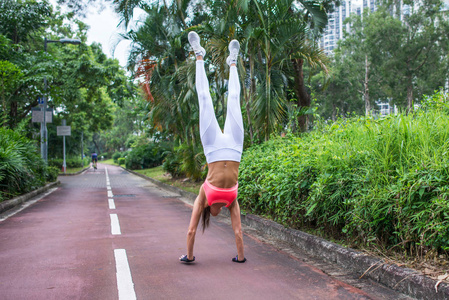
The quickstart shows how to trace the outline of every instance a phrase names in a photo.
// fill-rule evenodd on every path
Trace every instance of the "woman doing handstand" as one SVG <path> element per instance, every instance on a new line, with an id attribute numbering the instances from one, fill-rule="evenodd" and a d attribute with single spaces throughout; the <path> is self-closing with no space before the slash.
<path id="1" fill-rule="evenodd" d="M 232 40 L 229 45 L 230 54 L 226 61 L 230 68 L 230 75 L 228 85 L 228 97 L 226 121 L 222 132 L 216 119 L 209 87 L 209 83 L 206 75 L 203 58 L 206 52 L 200 44 L 200 38 L 196 32 L 190 32 L 188 36 L 189 42 L 196 56 L 196 88 L 199 102 L 200 118 L 200 135 L 208 166 L 208 173 L 205 181 L 200 189 L 199 194 L 194 203 L 193 209 L 187 235 L 187 254 L 180 257 L 181 262 L 194 262 L 193 250 L 196 232 L 201 216 L 202 218 L 203 231 L 209 224 L 210 215 L 217 216 L 224 205 L 229 209 L 238 254 L 231 261 L 242 263 L 246 261 L 244 255 L 243 236 L 241 227 L 240 210 L 237 199 L 239 166 L 243 147 L 244 133 L 242 116 L 240 106 L 240 87 L 236 64 L 240 46 L 238 40 Z"/>

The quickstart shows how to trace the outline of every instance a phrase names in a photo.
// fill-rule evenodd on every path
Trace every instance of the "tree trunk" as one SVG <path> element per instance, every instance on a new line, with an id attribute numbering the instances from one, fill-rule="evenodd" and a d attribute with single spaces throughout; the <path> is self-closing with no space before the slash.
<path id="1" fill-rule="evenodd" d="M 408 76 L 407 94 L 407 114 L 413 111 L 413 87 L 412 80 L 411 76 Z"/>
<path id="2" fill-rule="evenodd" d="M 371 109 L 370 106 L 369 87 L 368 87 L 370 67 L 370 63 L 368 61 L 368 57 L 369 56 L 365 55 L 365 74 L 364 87 L 364 91 L 365 111 L 365 115 L 369 117 Z"/>
<path id="3" fill-rule="evenodd" d="M 337 119 L 337 111 L 336 106 L 334 102 L 332 102 L 332 120 L 334 123 Z"/>
<path id="4" fill-rule="evenodd" d="M 92 142 L 94 143 L 96 151 L 97 151 L 98 156 L 100 156 L 100 150 L 96 142 L 95 137 L 95 133 L 92 137 Z"/>
<path id="5" fill-rule="evenodd" d="M 0 91 L 2 91 L 1 95 L 2 105 L 2 109 L 0 112 L 0 127 L 7 126 L 7 106 L 5 93 L 5 89 L 3 81 L 0 81 L 1 85 L 1 89 Z"/>
<path id="6" fill-rule="evenodd" d="M 17 119 L 18 105 L 16 101 L 11 101 L 10 108 L 9 119 L 9 126 L 12 130 L 13 129 L 16 127 L 17 123 Z"/>
<path id="7" fill-rule="evenodd" d="M 298 108 L 310 107 L 311 103 L 311 96 L 307 93 L 304 81 L 303 67 L 304 61 L 303 59 L 292 59 L 292 61 L 294 72 L 294 90 L 297 96 L 297 102 Z M 298 124 L 302 132 L 306 131 L 308 127 L 309 120 L 308 115 L 300 115 L 298 118 Z"/>

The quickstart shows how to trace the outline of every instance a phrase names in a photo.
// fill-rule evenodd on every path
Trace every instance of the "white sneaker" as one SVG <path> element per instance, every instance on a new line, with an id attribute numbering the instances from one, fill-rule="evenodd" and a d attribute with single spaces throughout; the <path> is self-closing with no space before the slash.
<path id="1" fill-rule="evenodd" d="M 196 56 L 202 56 L 204 57 L 206 53 L 205 49 L 200 45 L 200 39 L 199 35 L 196 32 L 192 31 L 190 33 L 189 31 L 188 38 L 189 42 Z"/>
<path id="2" fill-rule="evenodd" d="M 240 45 L 238 41 L 236 40 L 232 40 L 230 43 L 228 48 L 230 53 L 226 61 L 229 66 L 232 64 L 236 64 L 237 62 L 237 58 L 239 53 Z"/>

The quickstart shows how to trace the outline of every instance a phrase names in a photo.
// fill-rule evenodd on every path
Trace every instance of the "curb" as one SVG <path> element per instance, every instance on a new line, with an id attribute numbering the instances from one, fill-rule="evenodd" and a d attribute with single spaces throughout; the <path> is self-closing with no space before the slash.
<path id="1" fill-rule="evenodd" d="M 437 281 L 421 274 L 414 270 L 387 263 L 384 260 L 366 255 L 353 249 L 344 247 L 316 236 L 297 230 L 285 227 L 273 221 L 251 214 L 241 215 L 242 223 L 254 229 L 283 241 L 293 244 L 312 256 L 323 258 L 327 261 L 338 265 L 357 274 L 361 277 L 367 277 L 383 285 L 417 299 L 434 300 L 445 300 L 449 299 L 449 284 L 445 283 L 440 283 L 436 292 L 436 287 Z M 120 167 L 126 171 L 150 181 L 160 187 L 179 194 L 189 200 L 192 205 L 197 195 L 159 181 L 128 169 Z M 230 216 L 228 210 L 223 210 L 226 216 Z"/>
<path id="2" fill-rule="evenodd" d="M 346 248 L 318 237 L 312 235 L 298 230 L 287 228 L 273 221 L 262 218 L 248 213 L 246 216 L 242 216 L 242 222 L 248 226 L 286 242 L 292 243 L 301 249 L 313 256 L 323 258 L 327 261 L 348 269 L 362 277 L 367 277 L 392 289 L 418 299 L 439 300 L 449 299 L 449 285 L 445 283 L 441 283 L 438 287 L 438 293 L 435 289 L 437 281 L 420 274 L 414 270 L 387 263 L 380 259 L 369 256 L 350 248 Z"/>
<path id="3" fill-rule="evenodd" d="M 51 188 L 60 184 L 60 181 L 55 181 L 57 182 L 50 183 L 42 187 L 23 195 L 16 197 L 12 199 L 1 202 L 0 203 L 0 213 L 2 213 L 15 207 L 23 203 L 40 194 L 45 192 Z"/>
<path id="4" fill-rule="evenodd" d="M 78 175 L 85 171 L 89 169 L 91 167 L 88 167 L 84 168 L 84 169 L 74 173 L 59 173 L 58 176 L 71 176 Z"/>

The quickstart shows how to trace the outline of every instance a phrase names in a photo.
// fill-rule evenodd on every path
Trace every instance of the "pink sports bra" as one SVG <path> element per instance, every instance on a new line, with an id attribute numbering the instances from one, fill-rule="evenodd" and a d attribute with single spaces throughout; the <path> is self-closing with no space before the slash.
<path id="1" fill-rule="evenodd" d="M 211 184 L 206 180 L 203 185 L 203 189 L 206 195 L 206 196 L 209 206 L 216 203 L 225 203 L 227 208 L 228 207 L 229 207 L 237 197 L 238 193 L 238 182 L 234 187 L 230 188 L 220 188 L 216 187 Z"/>

